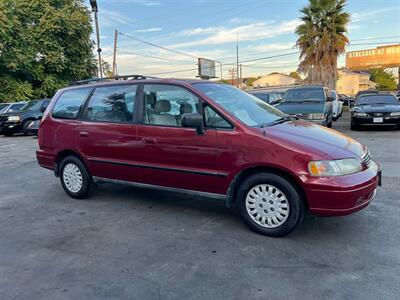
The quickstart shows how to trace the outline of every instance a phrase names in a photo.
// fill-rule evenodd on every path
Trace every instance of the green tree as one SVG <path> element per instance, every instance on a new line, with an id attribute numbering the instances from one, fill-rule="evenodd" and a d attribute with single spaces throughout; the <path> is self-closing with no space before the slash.
<path id="1" fill-rule="evenodd" d="M 336 89 L 337 73 L 337 56 L 345 52 L 345 45 L 349 43 L 347 36 L 345 35 L 347 31 L 346 27 L 350 19 L 350 15 L 343 10 L 347 0 L 309 0 L 309 4 L 301 10 L 302 16 L 302 24 L 296 28 L 296 34 L 298 35 L 297 46 L 300 50 L 300 57 L 301 61 L 299 65 L 298 71 L 306 75 L 306 79 L 311 83 L 318 83 L 326 85 L 332 89 Z"/>
<path id="2" fill-rule="evenodd" d="M 84 4 L 82 0 L 0 0 L 0 101 L 14 101 L 37 98 L 51 97 L 57 89 L 66 85 L 75 80 L 89 78 L 96 68 L 95 62 L 92 50 L 93 44 L 91 37 L 92 31 L 90 13 Z"/>
<path id="3" fill-rule="evenodd" d="M 293 71 L 291 72 L 290 72 L 289 76 L 292 78 L 299 80 L 301 79 L 300 75 L 297 73 L 299 72 Z"/>
<path id="4" fill-rule="evenodd" d="M 388 72 L 383 69 L 376 69 L 371 71 L 371 75 L 370 80 L 376 83 L 377 85 L 377 89 L 382 90 L 396 90 L 396 79 L 394 75 Z"/>

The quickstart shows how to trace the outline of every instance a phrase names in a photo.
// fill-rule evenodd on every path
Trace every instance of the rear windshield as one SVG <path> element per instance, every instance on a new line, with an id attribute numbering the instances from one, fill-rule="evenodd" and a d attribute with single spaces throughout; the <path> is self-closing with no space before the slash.
<path id="1" fill-rule="evenodd" d="M 288 89 L 284 95 L 283 102 L 300 102 L 298 103 L 305 102 L 323 102 L 324 100 L 324 92 L 322 88 L 316 89 L 318 88 L 309 89 L 311 88 L 298 88 L 294 89 Z"/>
<path id="2" fill-rule="evenodd" d="M 398 105 L 400 104 L 396 98 L 392 95 L 364 95 L 359 98 L 356 105 L 375 105 L 379 104 L 384 105 Z"/>

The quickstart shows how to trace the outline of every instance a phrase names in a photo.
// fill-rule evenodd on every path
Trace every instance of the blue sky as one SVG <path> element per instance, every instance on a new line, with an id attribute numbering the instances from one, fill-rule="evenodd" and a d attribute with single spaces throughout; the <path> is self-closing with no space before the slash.
<path id="1" fill-rule="evenodd" d="M 119 74 L 153 74 L 163 77 L 195 77 L 196 60 L 193 56 L 214 59 L 226 64 L 223 68 L 223 76 L 227 78 L 229 69 L 235 61 L 236 36 L 239 35 L 239 44 L 240 60 L 243 64 L 243 76 L 261 75 L 276 71 L 287 73 L 295 69 L 298 62 L 298 54 L 291 54 L 272 59 L 248 62 L 253 59 L 295 52 L 294 46 L 296 39 L 294 29 L 299 23 L 300 10 L 308 1 L 300 0 L 164 0 L 97 0 L 99 7 L 101 41 L 104 59 L 111 62 L 114 28 L 127 35 L 119 35 L 117 62 Z M 400 42 L 400 1 L 390 0 L 383 1 L 357 0 L 349 0 L 346 9 L 351 15 L 351 22 L 348 29 L 348 35 L 352 44 L 347 50 L 374 48 L 377 44 L 363 45 L 358 44 Z M 187 56 L 170 52 L 138 42 L 127 36 L 134 37 L 188 54 Z M 339 61 L 339 67 L 344 64 L 343 56 Z M 140 55 L 153 56 L 153 58 L 140 56 Z M 174 73 L 159 74 L 174 71 Z M 175 72 L 183 70 L 191 71 Z"/>

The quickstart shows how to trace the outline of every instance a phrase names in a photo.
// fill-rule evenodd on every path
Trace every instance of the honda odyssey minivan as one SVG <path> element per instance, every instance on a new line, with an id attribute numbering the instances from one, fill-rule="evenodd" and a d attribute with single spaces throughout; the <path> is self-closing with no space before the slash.
<path id="1" fill-rule="evenodd" d="M 327 216 L 347 215 L 365 208 L 374 198 L 380 178 L 380 169 L 364 145 L 338 132 L 303 120 L 292 118 L 255 97 L 232 86 L 208 81 L 167 79 L 147 79 L 141 75 L 127 80 L 107 80 L 73 86 L 59 90 L 53 98 L 43 117 L 39 130 L 39 148 L 37 158 L 40 166 L 54 171 L 66 193 L 74 198 L 86 198 L 93 187 L 93 183 L 100 179 L 132 184 L 144 187 L 188 192 L 223 199 L 227 207 L 237 208 L 247 225 L 256 232 L 272 236 L 282 236 L 291 232 L 301 221 L 306 212 Z"/>

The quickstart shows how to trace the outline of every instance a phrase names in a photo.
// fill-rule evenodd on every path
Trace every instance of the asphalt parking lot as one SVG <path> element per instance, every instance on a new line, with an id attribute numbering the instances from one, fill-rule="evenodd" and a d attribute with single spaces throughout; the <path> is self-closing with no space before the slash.
<path id="1" fill-rule="evenodd" d="M 37 139 L 24 136 L 0 137 L 0 299 L 283 299 L 398 299 L 400 292 L 400 228 L 399 224 L 400 206 L 400 130 L 387 129 L 368 131 L 349 131 L 349 116 L 345 115 L 332 127 L 368 145 L 375 160 L 383 165 L 383 187 L 379 188 L 376 198 L 367 209 L 347 217 L 326 218 L 307 216 L 297 231 L 284 238 L 270 238 L 250 232 L 239 217 L 217 200 L 190 197 L 179 194 L 149 190 L 113 184 L 101 184 L 89 200 L 73 200 L 64 193 L 57 178 L 49 171 L 37 166 L 34 150 L 37 146 Z"/>

